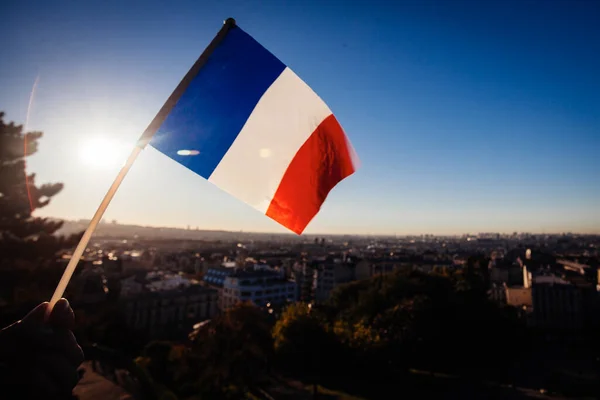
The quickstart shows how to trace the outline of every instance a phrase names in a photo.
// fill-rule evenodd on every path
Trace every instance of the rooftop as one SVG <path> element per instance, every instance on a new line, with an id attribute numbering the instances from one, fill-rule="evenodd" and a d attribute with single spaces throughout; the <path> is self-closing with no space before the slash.
<path id="1" fill-rule="evenodd" d="M 236 278 L 240 279 L 249 278 L 278 278 L 281 276 L 278 272 L 267 270 L 240 270 L 232 274 L 230 278 Z"/>

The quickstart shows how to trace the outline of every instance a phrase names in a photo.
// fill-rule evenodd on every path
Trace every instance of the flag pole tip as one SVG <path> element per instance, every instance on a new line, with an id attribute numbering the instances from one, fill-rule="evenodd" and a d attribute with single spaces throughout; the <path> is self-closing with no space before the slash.
<path id="1" fill-rule="evenodd" d="M 224 22 L 225 25 L 229 25 L 234 26 L 236 25 L 236 23 L 235 19 L 230 17 L 231 18 L 227 18 Z"/>

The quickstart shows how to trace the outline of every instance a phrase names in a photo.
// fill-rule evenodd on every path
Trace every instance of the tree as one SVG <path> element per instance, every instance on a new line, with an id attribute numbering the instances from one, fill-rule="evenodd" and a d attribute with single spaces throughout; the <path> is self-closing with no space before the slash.
<path id="1" fill-rule="evenodd" d="M 330 378 L 329 374 L 339 375 L 343 360 L 339 345 L 333 332 L 329 331 L 320 315 L 312 309 L 311 305 L 304 303 L 294 303 L 287 307 L 273 328 L 274 348 L 279 367 L 285 372 L 293 375 L 313 384 L 313 389 L 316 394 L 318 384 Z"/>
<path id="2" fill-rule="evenodd" d="M 185 352 L 181 350 L 183 346 L 164 341 L 152 341 L 144 349 L 141 357 L 136 358 L 135 363 L 142 372 L 143 376 L 141 382 L 146 388 L 151 387 L 158 400 L 176 399 L 178 398 L 174 391 L 182 384 L 178 380 L 178 375 L 185 372 L 184 357 Z"/>
<path id="3" fill-rule="evenodd" d="M 195 376 L 195 381 L 200 392 L 205 394 L 209 398 L 236 397 L 255 386 L 265 376 L 268 371 L 272 356 L 273 342 L 271 336 L 271 327 L 265 314 L 258 308 L 250 304 L 241 304 L 219 316 L 200 328 L 195 334 L 188 359 L 190 366 L 190 374 Z"/>
<path id="4" fill-rule="evenodd" d="M 353 359 L 361 360 L 360 364 L 369 366 L 362 374 L 374 373 L 374 366 L 384 366 L 395 371 L 403 371 L 410 367 L 462 373 L 467 370 L 471 373 L 497 375 L 499 370 L 515 360 L 525 341 L 522 324 L 518 321 L 512 309 L 498 306 L 487 298 L 477 271 L 474 267 L 472 272 L 448 277 L 414 271 L 409 273 L 399 272 L 387 275 L 381 280 L 377 278 L 342 286 L 332 293 L 328 306 L 328 318 L 338 339 L 353 352 Z M 497 353 L 492 359 L 478 348 L 492 342 Z"/>
<path id="5" fill-rule="evenodd" d="M 35 269 L 36 282 L 51 280 L 38 267 L 48 264 L 60 250 L 71 247 L 78 241 L 77 235 L 69 237 L 61 237 L 54 235 L 62 226 L 62 221 L 33 216 L 34 211 L 49 204 L 51 198 L 60 192 L 64 186 L 60 183 L 47 184 L 35 186 L 35 174 L 26 170 L 26 157 L 36 153 L 38 149 L 38 141 L 42 136 L 41 132 L 23 132 L 23 126 L 3 122 L 4 113 L 0 111 L 0 269 L 2 276 L 0 287 L 0 295 L 13 297 L 12 289 L 26 282 L 32 282 L 27 276 Z"/>

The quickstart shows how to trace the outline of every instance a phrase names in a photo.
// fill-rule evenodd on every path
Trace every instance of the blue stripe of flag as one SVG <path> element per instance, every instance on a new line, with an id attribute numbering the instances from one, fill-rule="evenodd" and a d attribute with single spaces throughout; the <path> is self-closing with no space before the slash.
<path id="1" fill-rule="evenodd" d="M 237 26 L 231 29 L 221 43 L 214 51 L 178 101 L 150 142 L 153 147 L 200 175 L 208 179 L 236 138 L 261 97 L 285 68 L 284 64 L 249 35 Z M 176 154 L 180 150 L 197 150 L 200 154 L 193 156 L 184 156 Z"/>

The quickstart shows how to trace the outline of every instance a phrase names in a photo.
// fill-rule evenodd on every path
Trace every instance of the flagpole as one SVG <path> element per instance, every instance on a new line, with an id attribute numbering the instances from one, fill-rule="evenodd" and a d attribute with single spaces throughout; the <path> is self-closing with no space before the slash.
<path id="1" fill-rule="evenodd" d="M 106 194 L 74 251 L 51 299 L 46 314 L 47 317 L 57 301 L 62 297 L 79 261 L 89 242 L 94 232 L 115 194 L 138 156 L 155 134 L 178 101 L 181 96 L 206 62 L 212 53 L 229 32 L 237 24 L 233 18 L 228 18 L 224 23 L 221 29 L 200 56 L 176 88 L 140 137 L 136 145 Z"/>

